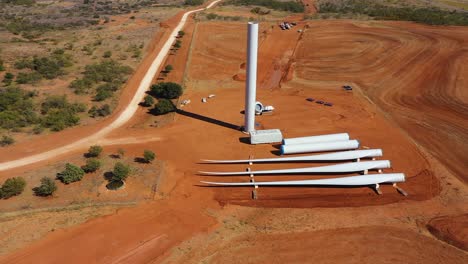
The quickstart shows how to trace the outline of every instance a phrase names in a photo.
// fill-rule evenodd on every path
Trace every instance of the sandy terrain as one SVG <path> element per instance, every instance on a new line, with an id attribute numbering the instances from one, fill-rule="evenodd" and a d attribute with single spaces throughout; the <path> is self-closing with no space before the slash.
<path id="1" fill-rule="evenodd" d="M 458 179 L 465 178 L 452 168 L 447 169 L 428 146 L 420 143 L 413 133 L 424 139 L 427 131 L 412 132 L 403 123 L 411 116 L 418 121 L 430 117 L 446 121 L 446 130 L 439 128 L 439 133 L 449 133 L 466 128 L 460 109 L 467 105 L 462 103 L 441 106 L 428 99 L 416 104 L 403 92 L 420 90 L 440 78 L 463 80 L 464 72 L 463 63 L 459 62 L 456 73 L 435 70 L 430 62 L 441 61 L 460 51 L 467 33 L 461 28 L 430 27 L 408 23 L 327 21 L 309 23 L 310 28 L 302 35 L 294 31 L 285 32 L 269 25 L 262 26 L 263 35 L 259 53 L 259 100 L 276 108 L 274 115 L 258 117 L 259 128 L 280 128 L 286 137 L 328 133 L 348 132 L 366 147 L 384 149 L 384 158 L 392 161 L 393 168 L 384 171 L 406 173 L 408 181 L 400 186 L 411 194 L 404 198 L 390 186 L 382 186 L 382 197 L 367 188 L 345 189 L 309 188 L 259 188 L 259 200 L 250 200 L 251 188 L 210 188 L 198 186 L 199 180 L 216 180 L 220 178 L 195 175 L 198 170 L 244 170 L 243 164 L 227 166 L 196 164 L 202 158 L 219 158 L 276 157 L 277 149 L 270 145 L 253 146 L 245 143 L 245 135 L 237 131 L 243 120 L 241 112 L 244 99 L 243 83 L 232 78 L 243 71 L 246 25 L 209 22 L 196 25 L 196 33 L 187 60 L 191 62 L 187 71 L 187 90 L 183 97 L 193 100 L 175 118 L 174 122 L 162 128 L 135 127 L 135 120 L 145 120 L 145 112 L 139 110 L 130 122 L 109 133 L 105 140 L 111 142 L 124 136 L 137 138 L 151 134 L 157 135 L 160 140 L 147 142 L 145 146 L 155 150 L 159 158 L 167 163 L 157 199 L 72 228 L 54 231 L 44 238 L 0 259 L 0 263 L 29 263 L 34 260 L 43 260 L 48 263 L 144 263 L 159 262 L 182 263 L 198 262 L 229 263 L 262 262 L 270 263 L 315 261 L 321 263 L 387 263 L 467 263 L 468 253 L 433 237 L 425 226 L 435 217 L 442 215 L 463 215 L 458 223 L 463 223 L 468 209 L 466 185 Z M 464 97 L 461 87 L 451 85 L 449 101 Z M 305 101 L 309 97 L 334 102 L 333 108 Z M 464 166 L 463 157 L 458 155 L 451 156 L 455 168 Z M 353 92 L 345 92 L 339 86 L 350 82 L 355 88 Z M 299 167 L 304 164 L 275 164 L 267 167 Z M 199 99 L 215 92 L 216 97 L 203 104 Z M 25 149 L 11 147 L 12 159 Z M 231 181 L 248 181 L 247 177 L 225 177 Z M 274 179 L 307 178 L 312 176 L 281 176 Z M 432 86 L 426 93 L 439 91 L 440 87 Z M 255 169 L 266 169 L 267 165 L 254 165 Z M 442 232 L 454 230 L 448 220 L 450 228 L 441 228 Z M 438 139 L 450 146 L 451 139 Z M 72 156 L 72 152 L 56 159 L 65 159 Z M 467 134 L 452 134 L 462 140 Z M 256 180 L 267 180 L 272 178 L 257 176 Z M 449 148 L 436 151 L 444 154 Z M 130 144 L 129 148 L 141 149 Z M 35 165 L 22 168 L 34 169 Z"/>

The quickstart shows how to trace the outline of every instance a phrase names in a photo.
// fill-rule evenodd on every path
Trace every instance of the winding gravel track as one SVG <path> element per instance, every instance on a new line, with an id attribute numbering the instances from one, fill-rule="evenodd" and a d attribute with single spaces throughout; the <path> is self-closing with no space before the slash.
<path id="1" fill-rule="evenodd" d="M 113 122 L 108 126 L 94 134 L 59 148 L 48 151 L 38 154 L 11 161 L 0 163 L 0 172 L 14 168 L 23 166 L 42 161 L 67 153 L 83 146 L 95 143 L 100 139 L 107 135 L 112 131 L 122 126 L 133 117 L 139 106 L 138 104 L 144 96 L 153 79 L 168 53 L 178 33 L 184 26 L 189 15 L 212 7 L 222 0 L 215 0 L 209 4 L 206 8 L 202 8 L 186 12 L 182 17 L 178 25 L 176 26 L 147 71 L 140 83 L 137 90 L 133 96 L 132 100 Z"/>

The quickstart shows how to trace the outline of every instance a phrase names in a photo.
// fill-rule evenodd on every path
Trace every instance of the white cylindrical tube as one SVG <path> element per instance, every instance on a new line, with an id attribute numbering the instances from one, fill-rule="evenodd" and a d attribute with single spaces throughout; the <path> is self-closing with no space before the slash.
<path id="1" fill-rule="evenodd" d="M 255 130 L 255 115 L 256 93 L 257 69 L 257 63 L 258 41 L 258 22 L 248 22 L 247 55 L 246 81 L 245 104 L 245 119 L 244 132 L 251 132 Z"/>
<path id="2" fill-rule="evenodd" d="M 281 155 L 286 154 L 306 153 L 311 152 L 333 151 L 340 150 L 344 150 L 355 149 L 359 148 L 360 144 L 358 140 L 349 140 L 345 141 L 326 142 L 311 144 L 302 144 L 286 145 L 282 145 L 280 151 Z"/>
<path id="3" fill-rule="evenodd" d="M 283 145 L 302 144 L 307 144 L 324 142 L 341 141 L 349 140 L 350 138 L 348 133 L 339 133 L 335 134 L 330 134 L 313 136 L 305 137 L 299 137 L 295 138 L 283 139 L 282 143 Z"/>

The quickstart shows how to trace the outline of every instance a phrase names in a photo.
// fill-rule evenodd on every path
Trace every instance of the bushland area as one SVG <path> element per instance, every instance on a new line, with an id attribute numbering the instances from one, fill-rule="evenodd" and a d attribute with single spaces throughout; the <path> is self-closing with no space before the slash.
<path id="1" fill-rule="evenodd" d="M 455 25 L 464 26 L 468 25 L 468 12 L 463 5 L 457 5 L 447 6 L 441 5 L 437 2 L 429 4 L 424 4 L 424 1 L 415 2 L 414 4 L 407 1 L 382 1 L 360 0 L 344 0 L 340 1 L 332 0 L 319 0 L 316 4 L 320 13 L 311 18 L 338 18 L 345 17 L 356 18 L 356 16 L 363 15 L 369 18 L 379 20 L 391 20 L 412 21 L 432 25 Z"/>
<path id="2" fill-rule="evenodd" d="M 146 0 L 99 1 L 91 0 L 43 1 L 25 0 L 0 1 L 0 146 L 4 147 L 27 138 L 33 138 L 37 135 L 57 131 L 80 124 L 89 124 L 112 113 L 119 99 L 120 91 L 130 75 L 141 60 L 151 39 L 166 27 L 164 21 L 186 7 L 183 0 L 172 1 L 168 0 L 150 1 Z"/>

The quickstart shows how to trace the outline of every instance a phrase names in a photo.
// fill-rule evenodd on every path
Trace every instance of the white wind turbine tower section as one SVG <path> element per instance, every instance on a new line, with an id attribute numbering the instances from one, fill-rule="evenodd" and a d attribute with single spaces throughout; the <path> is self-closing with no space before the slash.
<path id="1" fill-rule="evenodd" d="M 258 38 L 258 22 L 248 22 L 247 55 L 246 80 L 245 105 L 245 119 L 244 132 L 249 133 L 255 131 L 255 115 L 256 93 L 257 69 Z"/>

